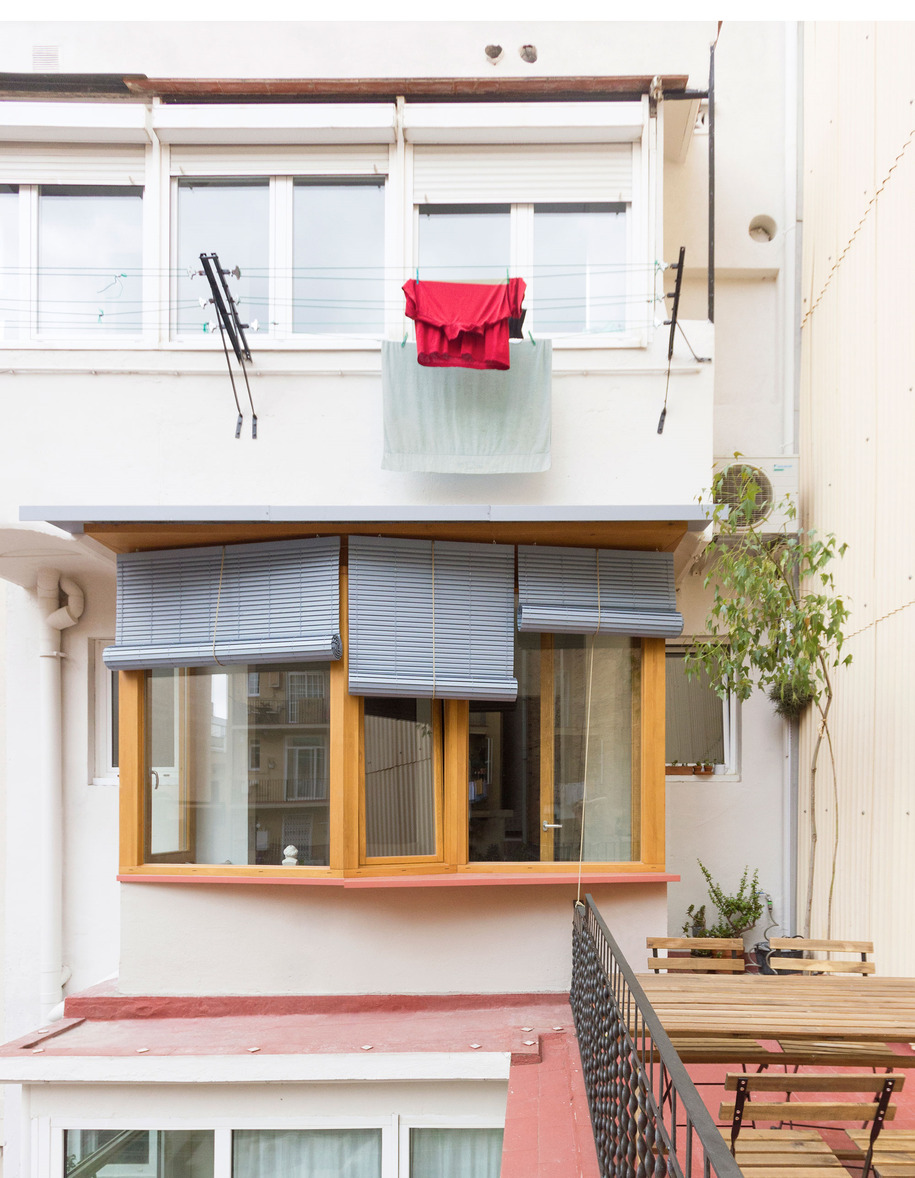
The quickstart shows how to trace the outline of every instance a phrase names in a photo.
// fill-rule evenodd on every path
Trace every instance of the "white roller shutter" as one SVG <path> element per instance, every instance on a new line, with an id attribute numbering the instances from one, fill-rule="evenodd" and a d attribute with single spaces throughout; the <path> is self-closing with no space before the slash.
<path id="1" fill-rule="evenodd" d="M 361 145 L 341 147 L 253 146 L 242 148 L 221 146 L 174 146 L 170 152 L 172 174 L 179 176 L 319 176 L 386 175 L 389 165 L 389 151 L 386 145 Z"/>
<path id="2" fill-rule="evenodd" d="M 78 184 L 143 186 L 145 182 L 145 150 L 142 146 L 126 145 L 52 145 L 41 143 L 11 143 L 0 146 L 0 183 L 65 185 Z"/>
<path id="3" fill-rule="evenodd" d="M 632 197 L 633 144 L 575 144 L 562 146 L 504 145 L 417 146 L 414 151 L 414 204 L 468 203 L 522 203 L 572 201 L 630 202 Z"/>

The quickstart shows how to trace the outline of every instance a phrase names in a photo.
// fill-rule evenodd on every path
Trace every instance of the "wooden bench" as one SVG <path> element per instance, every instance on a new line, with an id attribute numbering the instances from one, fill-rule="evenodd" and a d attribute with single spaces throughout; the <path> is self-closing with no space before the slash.
<path id="1" fill-rule="evenodd" d="M 663 969 L 667 971 L 718 972 L 741 973 L 745 971 L 744 946 L 742 938 L 687 938 L 647 937 L 645 946 L 653 951 L 647 966 L 656 973 Z M 669 956 L 670 951 L 690 951 L 688 956 Z M 698 957 L 691 955 L 697 950 L 708 951 L 708 956 Z M 667 950 L 667 956 L 659 956 L 658 949 Z"/>
<path id="2" fill-rule="evenodd" d="M 873 1170 L 877 1178 L 912 1178 L 915 1174 L 915 1129 L 903 1130 L 893 1129 L 884 1131 L 875 1143 L 873 1150 Z M 848 1131 L 848 1135 L 858 1148 L 858 1157 L 863 1157 L 868 1147 L 868 1133 L 860 1131 Z"/>
<path id="3" fill-rule="evenodd" d="M 866 958 L 874 953 L 873 942 L 773 937 L 768 940 L 771 951 L 767 964 L 777 973 L 798 972 L 814 974 L 841 973 L 867 975 L 875 973 L 875 964 Z M 779 956 L 786 950 L 804 952 L 803 958 Z M 843 955 L 836 959 L 837 954 Z M 813 956 L 819 954 L 826 956 Z"/>
<path id="4" fill-rule="evenodd" d="M 848 1175 L 848 1171 L 816 1130 L 808 1129 L 787 1130 L 781 1129 L 747 1129 L 740 1135 L 734 1155 L 741 1169 L 754 1178 L 763 1178 L 768 1175 L 790 1178 L 819 1178 L 834 1174 Z M 726 1127 L 720 1130 L 725 1137 L 729 1136 L 730 1128 Z"/>
<path id="5" fill-rule="evenodd" d="M 722 1102 L 720 1119 L 730 1121 L 730 1130 L 724 1130 L 733 1154 L 744 1173 L 758 1178 L 775 1167 L 793 1165 L 792 1176 L 809 1167 L 836 1169 L 831 1160 L 825 1160 L 821 1141 L 809 1136 L 809 1130 L 774 1128 L 761 1139 L 754 1130 L 741 1145 L 740 1136 L 744 1120 L 776 1120 L 783 1123 L 802 1113 L 804 1117 L 819 1123 L 863 1122 L 871 1125 L 863 1160 L 862 1178 L 870 1173 L 874 1147 L 885 1121 L 894 1119 L 896 1110 L 890 1102 L 893 1092 L 903 1089 L 905 1077 L 899 1074 L 842 1074 L 728 1073 L 724 1089 L 735 1093 L 734 1100 Z M 869 1095 L 869 1100 L 816 1099 L 791 1102 L 790 1097 L 795 1093 L 815 1094 L 853 1093 Z M 772 1155 L 795 1160 L 773 1162 Z M 765 1097 L 768 1093 L 785 1095 L 781 1098 Z"/>

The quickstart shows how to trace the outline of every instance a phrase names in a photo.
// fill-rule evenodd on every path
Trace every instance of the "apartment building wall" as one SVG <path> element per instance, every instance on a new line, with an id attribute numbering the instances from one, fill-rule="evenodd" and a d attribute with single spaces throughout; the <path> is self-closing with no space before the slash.
<path id="1" fill-rule="evenodd" d="M 673 262 L 680 244 L 688 245 L 685 337 L 707 364 L 695 361 L 678 336 L 665 431 L 655 432 L 665 387 L 667 331 L 659 325 L 646 349 L 559 349 L 554 356 L 552 466 L 544 475 L 480 476 L 400 475 L 380 470 L 381 423 L 378 352 L 269 348 L 251 336 L 259 440 L 233 437 L 235 412 L 222 356 L 217 347 L 12 348 L 5 357 L 17 388 L 4 445 L 3 517 L 14 522 L 22 504 L 146 509 L 146 519 L 182 506 L 240 508 L 251 505 L 387 507 L 507 505 L 559 513 L 598 504 L 637 507 L 693 503 L 707 485 L 718 445 L 752 454 L 785 452 L 787 294 L 791 281 L 791 181 L 783 142 L 793 114 L 784 92 L 791 78 L 790 31 L 780 25 L 724 26 L 718 50 L 718 330 L 704 323 L 706 139 L 699 133 L 683 156 L 664 163 L 663 259 Z M 80 573 L 89 606 L 78 626 L 65 634 L 65 951 L 72 992 L 118 971 L 129 992 L 456 990 L 562 989 L 567 981 L 568 906 L 574 890 L 566 887 L 359 893 L 352 900 L 296 889 L 115 883 L 117 800 L 113 786 L 90 784 L 96 641 L 114 634 L 113 570 L 94 553 Z M 387 76 L 538 76 L 689 73 L 691 87 L 704 88 L 713 22 L 679 25 L 463 25 L 246 28 L 243 53 L 237 31 L 209 25 L 205 62 L 193 25 L 170 31 L 157 25 L 12 25 L 1 56 L 5 70 L 30 69 L 32 44 L 60 41 L 60 70 L 137 71 L 156 76 L 193 75 L 358 77 Z M 704 899 L 696 857 L 723 878 L 759 862 L 762 881 L 784 906 L 788 856 L 783 809 L 787 776 L 782 730 L 762 703 L 744 707 L 740 771 L 732 780 L 668 785 L 668 868 L 685 878 L 671 889 L 670 924 L 677 929 L 687 903 Z M 37 615 L 28 589 L 10 588 L 9 727 L 9 777 L 27 783 L 34 758 Z M 666 923 L 665 885 L 631 884 L 597 891 L 634 960 L 645 935 Z M 26 908 L 10 916 L 8 1035 L 33 1023 L 33 928 Z M 39 843 L 31 794 L 24 788 L 7 797 L 12 828 L 32 835 L 9 840 L 8 880 L 28 875 Z M 705 601 L 700 573 L 687 573 L 680 589 L 689 634 L 702 632 Z M 768 244 L 750 238 L 748 224 L 761 212 L 787 227 Z M 493 948 L 497 964 L 480 980 L 473 961 L 479 937 Z M 406 934 L 431 923 L 447 959 Z M 364 939 L 398 946 L 400 957 L 361 957 Z M 507 47 L 503 66 L 482 62 L 483 44 L 497 37 Z M 520 61 L 515 42 L 539 46 L 535 68 Z M 756 90 L 774 96 L 764 107 Z"/>

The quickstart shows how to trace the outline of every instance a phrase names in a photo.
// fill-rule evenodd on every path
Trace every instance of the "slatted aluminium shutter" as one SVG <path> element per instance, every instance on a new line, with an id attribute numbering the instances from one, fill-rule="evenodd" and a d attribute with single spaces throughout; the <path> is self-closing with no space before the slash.
<path id="1" fill-rule="evenodd" d="M 142 146 L 102 144 L 61 146 L 43 143 L 23 143 L 15 142 L 0 145 L 0 183 L 63 185 L 118 185 L 143 186 L 145 182 L 145 150 Z"/>
<path id="2" fill-rule="evenodd" d="M 513 547 L 503 545 L 353 536 L 349 542 L 349 691 L 361 695 L 511 700 L 517 697 L 517 682 L 513 675 Z"/>
<path id="3" fill-rule="evenodd" d="M 118 557 L 116 643 L 104 651 L 106 665 L 118 669 L 203 666 L 268 661 L 301 661 L 339 659 L 343 653 L 339 631 L 339 536 L 308 539 L 126 554 Z"/>
<path id="4" fill-rule="evenodd" d="M 518 626 L 523 631 L 574 633 L 603 633 L 650 637 L 674 637 L 682 633 L 683 619 L 677 611 L 672 554 L 666 553 L 529 546 L 518 546 L 519 601 Z"/>
<path id="5" fill-rule="evenodd" d="M 473 145 L 417 146 L 414 150 L 414 204 L 459 203 L 500 203 L 578 201 L 631 202 L 633 189 L 633 146 L 629 143 L 617 144 L 521 145 Z"/>
<path id="6" fill-rule="evenodd" d="M 285 145 L 251 145 L 240 147 L 236 144 L 196 146 L 173 146 L 170 151 L 170 168 L 173 175 L 185 177 L 265 177 L 273 175 L 328 177 L 361 176 L 385 176 L 389 169 L 389 152 L 386 144 L 337 146 Z"/>

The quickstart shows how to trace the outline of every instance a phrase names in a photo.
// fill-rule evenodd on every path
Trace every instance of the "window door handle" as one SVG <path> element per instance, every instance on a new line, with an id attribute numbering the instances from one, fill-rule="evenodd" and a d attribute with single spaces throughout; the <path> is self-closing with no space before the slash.
<path id="1" fill-rule="evenodd" d="M 152 769 L 150 772 L 153 779 L 153 788 L 158 790 L 159 786 L 159 775 L 156 770 Z"/>
<path id="2" fill-rule="evenodd" d="M 548 823 L 545 819 L 543 822 L 543 830 L 546 831 L 550 829 L 562 829 L 562 823 Z"/>

